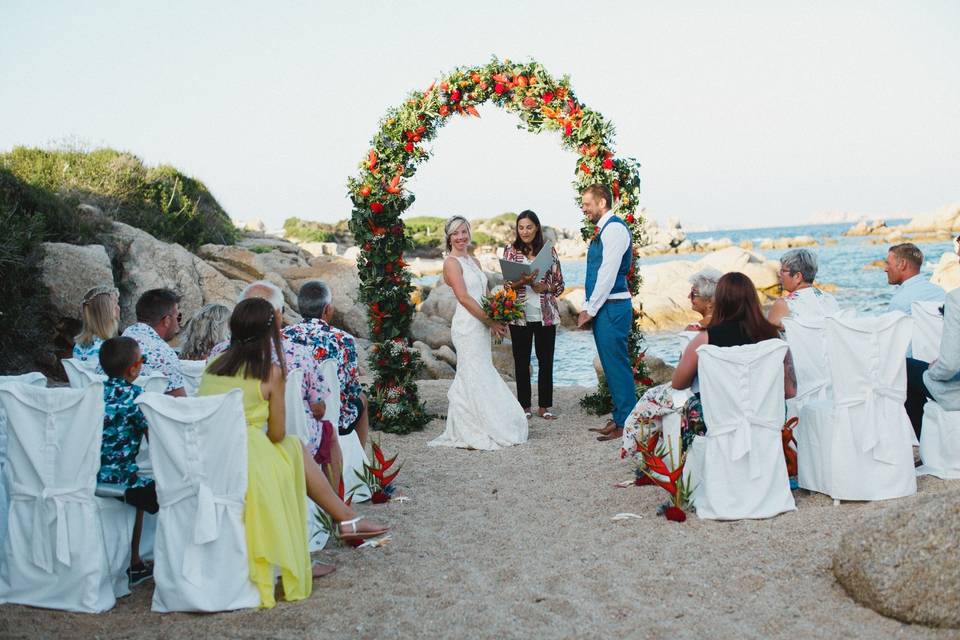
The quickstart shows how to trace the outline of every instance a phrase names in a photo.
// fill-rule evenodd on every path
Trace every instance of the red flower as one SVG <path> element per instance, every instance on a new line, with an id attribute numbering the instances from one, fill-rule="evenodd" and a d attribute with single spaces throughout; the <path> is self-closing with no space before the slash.
<path id="1" fill-rule="evenodd" d="M 656 484 L 645 474 L 635 478 L 635 486 L 650 486 Z"/>
<path id="2" fill-rule="evenodd" d="M 408 153 L 412 153 L 414 150 L 414 143 L 411 141 L 407 141 L 404 146 L 404 148 Z"/>
<path id="3" fill-rule="evenodd" d="M 570 123 L 566 123 L 564 129 L 564 135 L 568 137 L 572 135 L 572 126 Z"/>
<path id="4" fill-rule="evenodd" d="M 398 305 L 398 309 L 400 313 L 405 313 L 408 311 L 409 307 L 406 303 L 402 302 Z"/>
<path id="5" fill-rule="evenodd" d="M 447 105 L 441 105 L 439 109 L 439 115 L 443 117 L 445 117 L 449 115 L 449 109 Z"/>
<path id="6" fill-rule="evenodd" d="M 494 92 L 499 95 L 501 95 L 504 93 L 506 89 L 504 84 L 500 82 L 496 82 L 494 89 Z"/>
<path id="7" fill-rule="evenodd" d="M 371 499 L 372 504 L 382 504 L 391 501 L 388 495 L 382 491 L 377 491 L 372 494 Z"/>
<path id="8" fill-rule="evenodd" d="M 651 386 L 655 383 L 654 382 L 651 378 L 647 377 L 643 377 L 640 381 L 644 386 Z"/>
<path id="9" fill-rule="evenodd" d="M 528 96 L 522 102 L 523 106 L 527 108 L 534 108 L 537 104 L 536 99 L 532 97 Z"/>
<path id="10" fill-rule="evenodd" d="M 581 172 L 582 172 L 590 175 L 591 171 L 590 169 L 586 163 L 581 163 L 580 168 Z"/>
<path id="11" fill-rule="evenodd" d="M 598 237 L 600 230 L 599 226 L 595 226 L 593 231 L 592 240 L 594 240 Z"/>
<path id="12" fill-rule="evenodd" d="M 416 136 L 417 135 L 422 135 L 426 132 L 426 128 L 423 126 L 419 126 L 415 131 Z M 421 116 L 423 115 L 422 113 Z"/>
<path id="13" fill-rule="evenodd" d="M 394 235 L 400 235 L 403 233 L 403 229 L 401 225 L 399 224 L 394 224 L 391 228 L 391 233 Z"/>
<path id="14" fill-rule="evenodd" d="M 375 214 L 381 213 L 384 209 L 383 205 L 379 202 L 373 202 L 370 206 L 371 211 Z"/>
<path id="15" fill-rule="evenodd" d="M 675 506 L 669 506 L 664 510 L 664 514 L 667 519 L 672 521 L 679 522 L 684 522 L 686 519 L 686 513 L 681 509 Z"/>
<path id="16" fill-rule="evenodd" d="M 603 164 L 604 169 L 610 170 L 613 169 L 614 165 L 612 158 L 608 157 L 604 159 Z"/>
<path id="17" fill-rule="evenodd" d="M 635 221 L 635 217 L 631 214 L 627 214 L 625 218 L 626 222 L 632 225 Z"/>
<path id="18" fill-rule="evenodd" d="M 554 93 L 550 92 L 545 92 L 542 97 L 544 103 L 546 104 L 550 102 L 555 98 Z"/>
<path id="19" fill-rule="evenodd" d="M 454 90 L 450 95 L 450 101 L 454 103 L 456 103 L 460 101 L 461 97 L 461 92 L 458 90 Z"/>
<path id="20" fill-rule="evenodd" d="M 371 188 L 367 185 L 363 185 L 360 189 L 359 192 L 361 196 L 365 197 L 369 196 L 371 192 Z"/>
<path id="21" fill-rule="evenodd" d="M 366 252 L 370 252 L 372 249 L 372 244 L 369 242 L 365 242 L 363 246 L 363 248 Z"/>

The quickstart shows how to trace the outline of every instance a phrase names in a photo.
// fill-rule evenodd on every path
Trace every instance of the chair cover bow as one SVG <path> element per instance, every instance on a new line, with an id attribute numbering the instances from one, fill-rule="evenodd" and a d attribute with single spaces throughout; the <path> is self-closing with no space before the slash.
<path id="1" fill-rule="evenodd" d="M 48 573 L 53 573 L 53 554 L 44 534 L 51 523 L 56 523 L 54 544 L 57 560 L 67 566 L 71 566 L 69 536 L 65 507 L 65 503 L 92 503 L 91 490 L 75 487 L 54 488 L 46 487 L 39 491 L 15 482 L 11 486 L 11 501 L 34 501 L 33 520 L 33 534 L 31 538 L 31 559 L 34 564 Z"/>
<path id="2" fill-rule="evenodd" d="M 866 453 L 872 451 L 874 459 L 890 464 L 895 464 L 897 459 L 895 448 L 891 446 L 889 439 L 881 439 L 879 432 L 879 420 L 888 415 L 892 411 L 902 410 L 906 395 L 905 389 L 900 388 L 876 385 L 864 390 L 861 394 L 838 398 L 836 402 L 837 407 L 847 410 L 853 407 L 863 404 L 865 411 L 864 422 L 852 431 L 862 452 Z"/>
<path id="3" fill-rule="evenodd" d="M 780 432 L 782 425 L 778 421 L 756 415 L 752 413 L 746 413 L 736 419 L 726 422 L 708 424 L 707 437 L 715 437 L 730 434 L 730 461 L 737 461 L 745 455 L 749 455 L 752 447 L 751 431 L 752 427 L 761 427 Z M 751 479 L 758 479 L 762 473 L 757 463 L 756 456 L 750 456 L 749 460 Z"/>

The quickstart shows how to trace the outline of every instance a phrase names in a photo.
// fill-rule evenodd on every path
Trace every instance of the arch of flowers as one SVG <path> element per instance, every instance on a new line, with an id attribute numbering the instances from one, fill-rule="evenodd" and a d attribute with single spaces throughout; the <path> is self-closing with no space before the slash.
<path id="1" fill-rule="evenodd" d="M 369 305 L 369 323 L 373 340 L 370 362 L 376 377 L 369 394 L 371 423 L 376 428 L 401 434 L 421 428 L 430 419 L 418 397 L 415 380 L 420 364 L 417 352 L 409 348 L 409 330 L 413 315 L 411 278 L 403 259 L 404 250 L 412 247 L 400 215 L 414 202 L 414 195 L 406 190 L 404 180 L 414 176 L 417 166 L 429 158 L 431 152 L 425 147 L 451 117 L 479 117 L 478 106 L 490 102 L 518 115 L 522 127 L 533 133 L 558 132 L 563 147 L 577 154 L 573 185 L 577 199 L 582 188 L 598 182 L 610 186 L 616 212 L 626 220 L 634 239 L 634 252 L 643 243 L 641 218 L 636 212 L 640 192 L 639 163 L 633 159 L 616 157 L 613 144 L 614 125 L 578 100 L 566 77 L 556 79 L 535 61 L 519 63 L 493 58 L 487 65 L 457 68 L 421 91 L 412 91 L 404 103 L 387 111 L 357 174 L 347 181 L 353 205 L 350 228 L 361 251 L 357 261 L 360 279 L 359 300 Z M 635 326 L 629 343 L 637 382 L 645 381 L 641 333 Z M 628 280 L 631 292 L 636 295 L 641 279 L 633 269 Z M 587 241 L 594 235 L 594 226 L 585 219 L 581 232 Z"/>

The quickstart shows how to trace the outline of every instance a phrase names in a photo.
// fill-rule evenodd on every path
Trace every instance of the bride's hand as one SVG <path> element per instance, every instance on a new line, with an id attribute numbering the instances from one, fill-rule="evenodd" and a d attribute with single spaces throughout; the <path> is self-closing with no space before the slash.
<path id="1" fill-rule="evenodd" d="M 497 322 L 491 324 L 490 329 L 491 333 L 493 336 L 502 338 L 506 336 L 508 331 L 506 324 Z"/>

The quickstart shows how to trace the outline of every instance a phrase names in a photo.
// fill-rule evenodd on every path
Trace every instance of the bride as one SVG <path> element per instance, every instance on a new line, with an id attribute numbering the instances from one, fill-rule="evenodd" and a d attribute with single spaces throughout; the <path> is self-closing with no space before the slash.
<path id="1" fill-rule="evenodd" d="M 491 334 L 501 337 L 507 334 L 506 324 L 492 322 L 483 311 L 480 301 L 487 291 L 487 278 L 476 260 L 466 252 L 471 238 L 469 222 L 464 217 L 454 216 L 446 221 L 444 229 L 448 254 L 443 267 L 443 279 L 452 289 L 458 302 L 452 321 L 451 336 L 457 355 L 456 375 L 447 394 L 449 402 L 445 432 L 428 445 L 492 450 L 525 442 L 529 433 L 525 413 L 493 365 L 491 351 Z"/>

